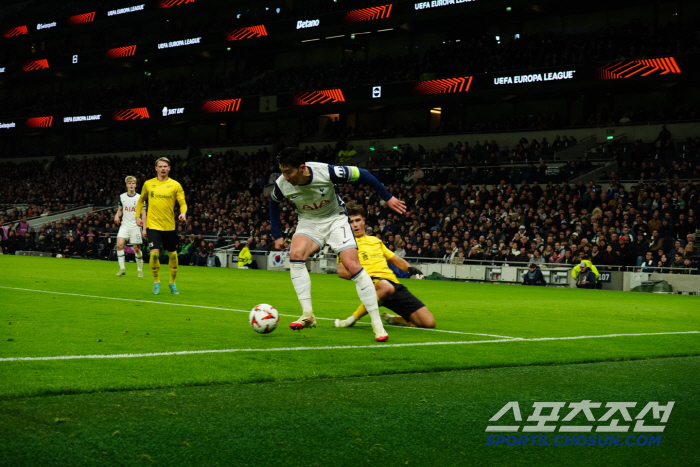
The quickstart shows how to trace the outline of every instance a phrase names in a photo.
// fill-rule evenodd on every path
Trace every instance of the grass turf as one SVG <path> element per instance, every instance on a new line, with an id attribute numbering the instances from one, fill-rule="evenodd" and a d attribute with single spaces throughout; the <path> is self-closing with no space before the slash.
<path id="1" fill-rule="evenodd" d="M 524 411 L 538 390 L 542 400 L 571 401 L 601 397 L 603 401 L 636 400 L 678 400 L 670 421 L 675 424 L 691 413 L 687 426 L 697 426 L 698 405 L 691 397 L 681 405 L 679 396 L 697 385 L 698 359 L 678 358 L 638 362 L 568 365 L 574 363 L 646 359 L 700 355 L 699 334 L 649 335 L 653 333 L 699 331 L 697 297 L 442 282 L 410 281 L 409 288 L 433 310 L 440 328 L 435 331 L 390 327 L 390 345 L 374 344 L 370 326 L 363 322 L 350 329 L 333 329 L 332 318 L 345 318 L 358 305 L 353 283 L 330 276 L 312 275 L 314 304 L 320 328 L 293 334 L 286 326 L 300 314 L 288 273 L 204 268 L 180 268 L 179 296 L 150 294 L 151 279 L 136 277 L 134 264 L 129 264 L 127 277 L 117 278 L 115 263 L 3 256 L 0 262 L 3 331 L 0 335 L 0 359 L 175 352 L 210 352 L 132 358 L 0 361 L 0 439 L 8 439 L 4 452 L 14 460 L 33 458 L 13 439 L 35 448 L 34 459 L 72 459 L 71 466 L 101 461 L 106 465 L 154 460 L 172 466 L 171 458 L 203 465 L 344 465 L 380 461 L 393 465 L 413 460 L 413 465 L 490 463 L 494 458 L 506 463 L 518 458 L 539 464 L 551 460 L 582 461 L 581 451 L 595 451 L 600 459 L 630 461 L 647 448 L 630 448 L 613 455 L 609 448 L 485 448 L 485 428 L 488 419 L 509 400 L 520 400 Z M 269 335 L 258 335 L 247 326 L 247 311 L 261 301 L 274 304 L 282 314 L 280 329 Z M 661 446 L 655 448 L 652 464 L 668 455 L 682 464 L 692 449 L 667 433 Z M 252 449 L 245 433 L 270 434 L 272 445 L 261 450 Z M 121 430 L 111 438 L 100 438 L 115 425 L 111 418 L 128 420 L 129 443 Z M 657 386 L 650 368 L 673 370 L 673 381 Z M 424 400 L 440 401 L 440 418 L 424 413 Z M 589 377 L 600 372 L 590 383 L 581 381 L 582 368 L 590 368 Z M 194 435 L 176 444 L 170 437 L 180 432 Z M 308 447 L 299 445 L 307 431 L 315 441 Z M 141 405 L 161 396 L 168 404 Z M 37 420 L 36 429 L 22 426 L 22 420 Z M 186 409 L 180 406 L 183 394 L 189 394 Z M 412 394 L 433 394 L 437 395 L 414 400 Z M 640 333 L 644 336 L 590 337 Z M 80 419 L 80 439 L 73 428 Z M 313 404 L 303 395 L 313 392 Z M 221 441 L 216 449 L 207 440 Z M 480 382 L 465 386 L 471 377 Z M 635 385 L 655 390 L 634 390 Z M 622 376 L 626 386 L 615 383 Z M 364 392 L 363 387 L 383 389 Z"/>

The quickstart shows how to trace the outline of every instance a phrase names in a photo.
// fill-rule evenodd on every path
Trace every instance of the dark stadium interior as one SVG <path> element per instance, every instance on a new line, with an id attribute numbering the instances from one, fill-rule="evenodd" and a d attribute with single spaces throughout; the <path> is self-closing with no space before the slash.
<path id="1" fill-rule="evenodd" d="M 0 1 L 0 221 L 4 254 L 24 250 L 108 258 L 113 246 L 105 234 L 116 235 L 112 208 L 74 216 L 69 210 L 83 205 L 114 206 L 127 174 L 142 180 L 152 177 L 152 161 L 165 154 L 173 159 L 173 176 L 183 184 L 190 208 L 187 225 L 179 226 L 180 235 L 194 238 L 195 251 L 208 241 L 231 245 L 251 237 L 262 252 L 270 243 L 266 188 L 277 169 L 273 157 L 280 148 L 296 145 L 307 150 L 310 160 L 363 165 L 411 208 L 405 216 L 392 216 L 366 188 L 358 185 L 340 187 L 347 199 L 366 198 L 371 226 L 393 250 L 404 250 L 406 256 L 442 261 L 459 254 L 474 262 L 530 262 L 536 249 L 548 264 L 574 261 L 581 252 L 596 258 L 593 263 L 617 268 L 635 266 L 642 248 L 669 256 L 665 266 L 672 267 L 679 239 L 688 272 L 698 273 L 697 215 L 700 174 L 700 6 L 697 2 L 648 0 L 611 2 L 507 1 L 442 2 L 339 0 L 292 1 L 150 0 L 64 1 Z M 19 221 L 66 211 L 69 219 L 23 231 Z M 283 223 L 287 238 L 294 232 L 293 209 L 287 209 Z M 586 140 L 595 131 L 607 131 L 610 140 Z M 88 253 L 82 239 L 105 246 Z M 641 70 L 626 78 L 618 68 Z M 432 83 L 439 90 L 419 91 Z"/>

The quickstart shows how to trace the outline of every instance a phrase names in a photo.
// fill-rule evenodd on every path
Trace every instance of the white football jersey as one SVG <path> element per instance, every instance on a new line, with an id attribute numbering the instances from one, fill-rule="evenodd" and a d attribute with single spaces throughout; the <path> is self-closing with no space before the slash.
<path id="1" fill-rule="evenodd" d="M 282 174 L 276 179 L 272 197 L 274 201 L 280 202 L 284 196 L 296 205 L 299 220 L 314 220 L 323 219 L 345 213 L 345 206 L 337 191 L 336 182 L 348 182 L 353 181 L 353 172 L 351 168 L 344 166 L 336 166 L 315 162 L 308 162 L 304 165 L 308 167 L 311 177 L 309 182 L 304 185 L 293 185 L 285 180 Z"/>
<path id="2" fill-rule="evenodd" d="M 121 221 L 122 226 L 129 227 L 137 227 L 135 215 L 136 208 L 140 195 L 137 191 L 133 196 L 129 196 L 127 192 L 121 194 L 119 198 L 118 205 L 122 210 L 123 213 Z"/>

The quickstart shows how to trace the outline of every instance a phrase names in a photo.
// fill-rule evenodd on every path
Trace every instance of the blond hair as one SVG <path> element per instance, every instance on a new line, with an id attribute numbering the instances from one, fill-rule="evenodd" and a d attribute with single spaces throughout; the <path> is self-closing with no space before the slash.
<path id="1" fill-rule="evenodd" d="M 133 182 L 136 183 L 137 181 L 136 177 L 130 175 L 125 178 L 125 183 Z"/>
<path id="2" fill-rule="evenodd" d="M 157 166 L 159 162 L 164 161 L 162 162 L 166 162 L 169 167 L 171 164 L 169 159 L 165 157 L 161 157 L 155 161 L 155 166 Z"/>

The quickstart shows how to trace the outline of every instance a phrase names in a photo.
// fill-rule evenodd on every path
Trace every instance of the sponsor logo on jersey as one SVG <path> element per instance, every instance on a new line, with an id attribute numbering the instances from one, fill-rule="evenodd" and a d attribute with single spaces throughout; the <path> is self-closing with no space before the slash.
<path id="1" fill-rule="evenodd" d="M 317 204 L 318 203 L 307 204 L 303 205 L 302 208 L 304 210 L 316 210 L 321 208 L 325 205 L 330 203 L 330 201 L 328 200 L 324 200 Z"/>

